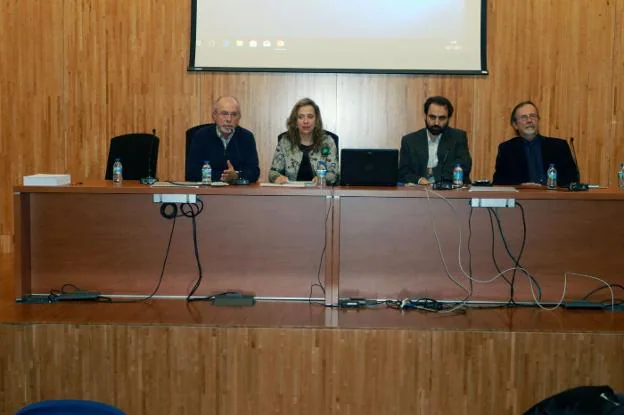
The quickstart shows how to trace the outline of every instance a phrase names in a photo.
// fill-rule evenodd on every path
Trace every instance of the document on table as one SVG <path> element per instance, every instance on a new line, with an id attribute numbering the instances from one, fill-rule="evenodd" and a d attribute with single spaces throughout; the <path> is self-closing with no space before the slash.
<path id="1" fill-rule="evenodd" d="M 313 182 L 309 181 L 290 181 L 282 184 L 272 183 L 260 183 L 260 186 L 269 187 L 295 187 L 299 188 L 304 187 L 311 187 L 316 185 Z"/>

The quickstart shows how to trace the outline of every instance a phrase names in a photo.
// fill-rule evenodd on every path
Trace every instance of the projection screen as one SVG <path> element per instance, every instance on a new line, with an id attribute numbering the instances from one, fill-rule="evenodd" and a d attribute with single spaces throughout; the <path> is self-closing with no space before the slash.
<path id="1" fill-rule="evenodd" d="M 192 0 L 190 61 L 188 70 L 193 71 L 285 71 L 310 72 L 423 73 L 486 74 L 486 0 L 317 0 L 300 2 L 293 0 Z"/>

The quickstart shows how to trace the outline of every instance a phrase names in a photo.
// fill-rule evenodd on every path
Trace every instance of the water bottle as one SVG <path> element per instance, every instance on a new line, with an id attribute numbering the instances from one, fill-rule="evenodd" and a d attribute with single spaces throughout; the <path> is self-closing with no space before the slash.
<path id="1" fill-rule="evenodd" d="M 316 172 L 317 178 L 317 185 L 320 187 L 325 187 L 326 185 L 326 176 L 327 172 L 325 164 L 323 161 L 319 161 Z"/>
<path id="2" fill-rule="evenodd" d="M 556 189 L 557 187 L 557 171 L 554 164 L 551 163 L 547 171 L 547 188 L 550 189 Z"/>
<path id="3" fill-rule="evenodd" d="M 113 183 L 121 184 L 123 179 L 123 169 L 122 164 L 120 158 L 116 158 L 112 169 L 113 173 L 112 177 L 113 179 Z"/>
<path id="4" fill-rule="evenodd" d="M 620 168 L 620 169 L 618 172 L 618 185 L 620 190 L 624 190 L 624 163 L 621 163 Z"/>
<path id="5" fill-rule="evenodd" d="M 457 163 L 453 170 L 453 175 L 452 173 L 453 180 L 452 180 L 454 189 L 455 188 L 459 188 L 463 187 L 463 170 L 460 163 Z"/>
<path id="6" fill-rule="evenodd" d="M 212 182 L 212 171 L 211 166 L 208 160 L 205 160 L 202 166 L 201 173 L 201 178 L 202 184 L 206 185 L 210 185 Z"/>

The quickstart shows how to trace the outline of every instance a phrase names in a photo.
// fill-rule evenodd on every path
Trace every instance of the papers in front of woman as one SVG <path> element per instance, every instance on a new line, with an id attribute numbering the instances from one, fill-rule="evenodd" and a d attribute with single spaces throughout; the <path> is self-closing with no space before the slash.
<path id="1" fill-rule="evenodd" d="M 260 186 L 271 187 L 295 187 L 299 188 L 304 187 L 308 187 L 315 186 L 315 183 L 314 183 L 310 181 L 291 181 L 284 183 L 280 184 L 274 183 L 260 183 Z"/>

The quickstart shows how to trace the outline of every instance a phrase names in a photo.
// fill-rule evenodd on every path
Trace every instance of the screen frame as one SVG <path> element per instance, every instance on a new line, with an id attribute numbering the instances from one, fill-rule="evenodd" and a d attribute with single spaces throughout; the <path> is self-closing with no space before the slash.
<path id="1" fill-rule="evenodd" d="M 480 57 L 480 63 L 481 69 L 477 70 L 436 70 L 428 69 L 424 70 L 416 69 L 412 70 L 402 69 L 390 70 L 392 69 L 348 68 L 343 69 L 331 68 L 285 68 L 263 67 L 205 67 L 195 66 L 196 48 L 197 12 L 197 4 L 198 0 L 191 0 L 191 16 L 189 58 L 187 72 L 267 72 L 290 73 L 343 73 L 366 74 L 408 74 L 431 75 L 489 75 L 487 64 L 487 0 L 481 0 Z"/>

